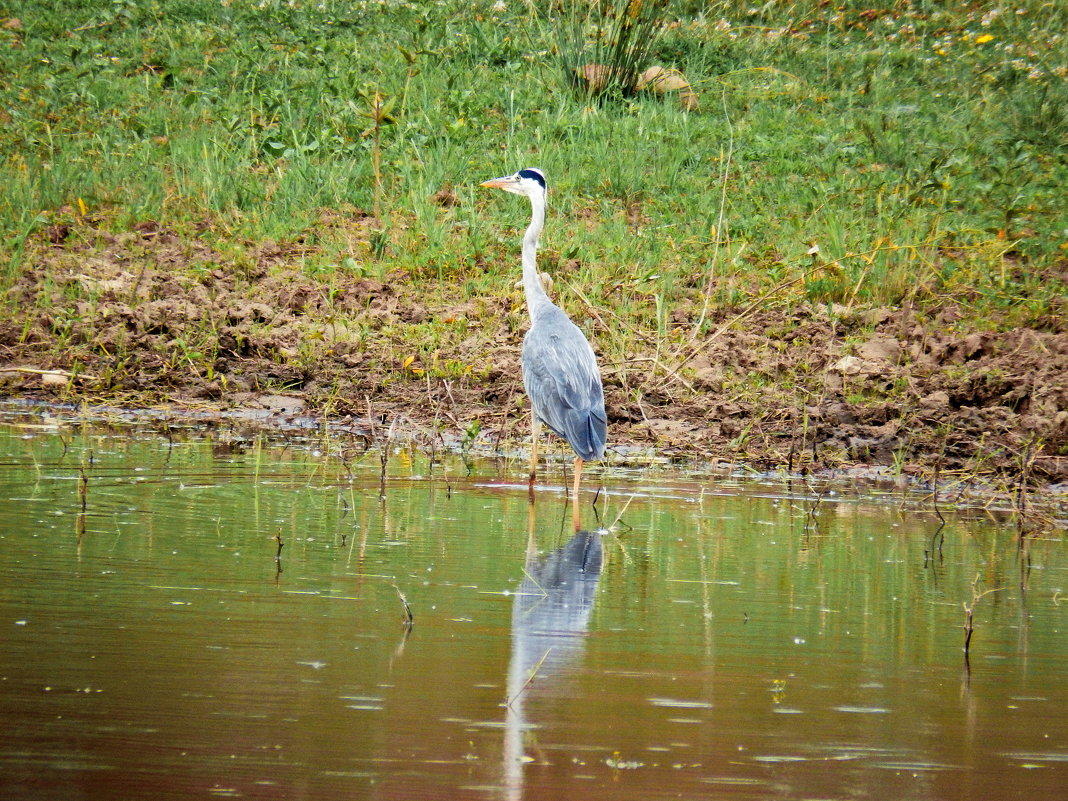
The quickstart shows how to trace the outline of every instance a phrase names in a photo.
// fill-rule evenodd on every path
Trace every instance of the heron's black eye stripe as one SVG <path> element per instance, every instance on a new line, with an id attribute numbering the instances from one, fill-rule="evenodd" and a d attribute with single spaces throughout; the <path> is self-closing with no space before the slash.
<path id="1" fill-rule="evenodd" d="M 517 176 L 533 180 L 540 184 L 544 190 L 546 186 L 544 177 L 538 170 L 532 169 L 523 169 L 517 173 Z"/>

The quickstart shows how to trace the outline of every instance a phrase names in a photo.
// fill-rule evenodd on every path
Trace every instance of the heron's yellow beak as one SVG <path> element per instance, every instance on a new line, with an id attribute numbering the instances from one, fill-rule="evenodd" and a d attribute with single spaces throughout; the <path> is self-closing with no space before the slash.
<path id="1" fill-rule="evenodd" d="M 488 180 L 481 183 L 480 186 L 488 188 L 498 188 L 503 189 L 512 181 L 511 176 L 510 176 Z"/>

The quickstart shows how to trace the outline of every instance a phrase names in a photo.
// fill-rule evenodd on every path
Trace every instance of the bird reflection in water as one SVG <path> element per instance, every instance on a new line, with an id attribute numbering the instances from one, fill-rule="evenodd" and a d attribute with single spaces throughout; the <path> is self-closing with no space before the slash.
<path id="1" fill-rule="evenodd" d="M 516 592 L 512 617 L 512 646 L 508 677 L 503 766 L 505 798 L 514 801 L 522 797 L 524 765 L 530 760 L 525 753 L 524 733 L 530 729 L 524 717 L 524 703 L 533 690 L 563 671 L 581 655 L 602 566 L 601 533 L 596 531 L 579 531 L 562 547 L 539 558 L 528 555 L 524 578 Z"/>

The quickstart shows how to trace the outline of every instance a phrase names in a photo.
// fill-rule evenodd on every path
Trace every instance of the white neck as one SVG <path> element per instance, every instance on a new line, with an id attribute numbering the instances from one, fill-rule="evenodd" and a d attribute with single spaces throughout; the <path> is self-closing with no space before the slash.
<path id="1" fill-rule="evenodd" d="M 539 236 L 543 228 L 545 217 L 545 192 L 536 192 L 530 196 L 532 211 L 532 218 L 523 238 L 522 253 L 523 284 L 530 317 L 534 319 L 538 311 L 546 305 L 552 305 L 542 285 L 537 271 L 536 256 Z"/>

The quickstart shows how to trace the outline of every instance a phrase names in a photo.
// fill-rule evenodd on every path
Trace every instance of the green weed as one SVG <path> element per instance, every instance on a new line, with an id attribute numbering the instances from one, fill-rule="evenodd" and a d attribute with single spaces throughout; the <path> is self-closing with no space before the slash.
<path id="1" fill-rule="evenodd" d="M 39 242 L 56 223 L 123 231 L 147 219 L 179 232 L 199 231 L 243 271 L 251 244 L 265 240 L 309 242 L 303 267 L 323 273 L 382 277 L 396 270 L 416 281 L 453 284 L 461 296 L 510 293 L 518 270 L 515 242 L 524 212 L 473 191 L 478 181 L 528 164 L 545 167 L 550 181 L 550 219 L 543 240 L 546 262 L 609 318 L 671 344 L 674 312 L 703 320 L 702 309 L 741 304 L 808 271 L 816 244 L 824 268 L 785 291 L 781 299 L 876 305 L 942 303 L 949 296 L 1005 325 L 1054 318 L 1066 288 L 1054 268 L 1068 250 L 1068 115 L 1063 4 L 1027 0 L 1001 12 L 964 3 L 866 4 L 695 2 L 512 3 L 339 3 L 188 0 L 176 6 L 103 0 L 62 7 L 26 0 L 5 11 L 21 22 L 0 32 L 0 282 L 10 287 L 26 268 L 27 243 Z M 687 112 L 661 97 L 628 96 L 634 70 L 652 60 L 682 70 L 702 97 L 701 112 Z M 617 64 L 619 103 L 592 104 L 568 86 L 583 63 Z M 361 210 L 375 219 L 359 238 L 321 226 L 322 211 Z M 564 305 L 594 320 L 577 296 L 563 288 Z M 65 347 L 69 321 L 57 314 L 55 327 Z M 629 333 L 607 346 L 623 352 Z"/>

